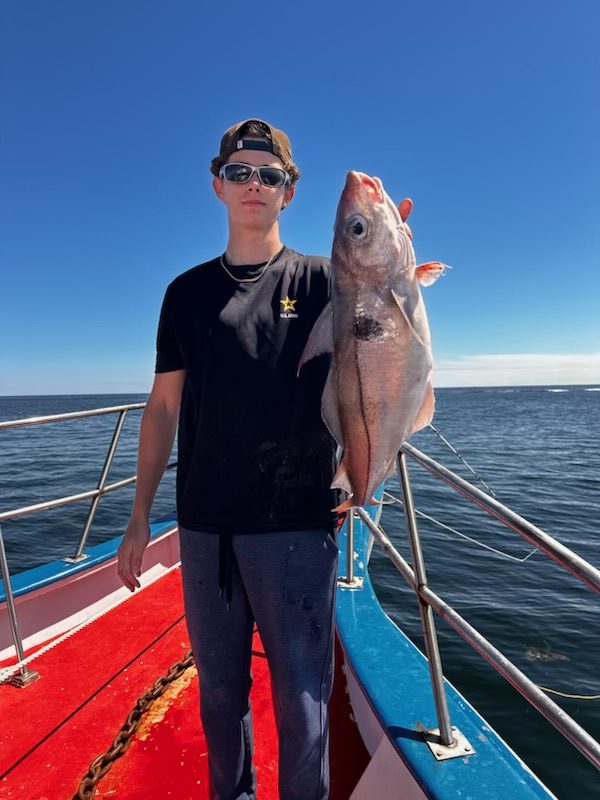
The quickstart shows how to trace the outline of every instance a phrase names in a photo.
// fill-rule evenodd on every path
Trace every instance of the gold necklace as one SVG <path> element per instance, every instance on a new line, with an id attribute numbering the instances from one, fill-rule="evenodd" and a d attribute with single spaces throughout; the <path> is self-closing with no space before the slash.
<path id="1" fill-rule="evenodd" d="M 221 265 L 224 270 L 234 281 L 242 283 L 243 282 L 254 282 L 260 279 L 267 269 L 281 252 L 281 250 L 272 256 L 264 266 L 261 272 L 257 275 L 251 278 L 244 279 L 237 277 L 230 272 L 224 263 L 223 256 L 220 256 L 219 259 Z"/>

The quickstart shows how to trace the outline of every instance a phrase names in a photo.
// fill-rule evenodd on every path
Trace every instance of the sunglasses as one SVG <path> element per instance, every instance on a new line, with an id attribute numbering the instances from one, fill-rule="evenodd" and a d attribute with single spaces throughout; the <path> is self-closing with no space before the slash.
<path id="1" fill-rule="evenodd" d="M 219 172 L 219 177 L 223 178 L 228 181 L 238 183 L 245 183 L 249 181 L 254 173 L 256 172 L 262 185 L 277 188 L 288 185 L 291 181 L 289 174 L 282 169 L 276 167 L 264 166 L 255 167 L 244 163 L 229 163 L 222 166 Z"/>

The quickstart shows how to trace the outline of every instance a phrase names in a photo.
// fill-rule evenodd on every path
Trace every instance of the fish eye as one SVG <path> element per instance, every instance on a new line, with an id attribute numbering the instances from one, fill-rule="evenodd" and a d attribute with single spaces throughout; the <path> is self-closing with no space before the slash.
<path id="1" fill-rule="evenodd" d="M 359 239 L 364 238 L 368 230 L 368 224 L 366 219 L 360 215 L 355 214 L 348 220 L 347 227 L 348 232 L 355 238 Z"/>

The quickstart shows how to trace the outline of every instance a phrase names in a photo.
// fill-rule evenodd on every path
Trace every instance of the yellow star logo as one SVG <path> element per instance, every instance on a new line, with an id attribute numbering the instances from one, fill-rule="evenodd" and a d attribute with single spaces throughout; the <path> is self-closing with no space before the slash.
<path id="1" fill-rule="evenodd" d="M 297 300 L 293 300 L 286 296 L 285 300 L 279 300 L 283 307 L 282 311 L 285 312 L 290 311 L 295 312 L 295 305 L 297 302 Z"/>

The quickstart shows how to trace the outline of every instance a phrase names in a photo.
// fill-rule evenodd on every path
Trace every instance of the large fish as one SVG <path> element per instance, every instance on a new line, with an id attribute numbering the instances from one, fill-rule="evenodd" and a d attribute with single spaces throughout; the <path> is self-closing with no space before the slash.
<path id="1" fill-rule="evenodd" d="M 373 493 L 380 483 L 393 472 L 398 451 L 408 435 L 428 425 L 434 415 L 434 395 L 430 380 L 432 357 L 429 327 L 419 285 L 430 285 L 444 272 L 445 266 L 438 261 L 416 266 L 412 243 L 398 209 L 386 193 L 380 180 L 355 171 L 350 171 L 338 206 L 333 246 L 331 299 L 314 326 L 299 365 L 324 352 L 332 352 L 332 360 L 322 399 L 322 416 L 329 430 L 343 449 L 343 455 L 331 487 L 343 489 L 350 497 L 335 509 L 341 511 L 374 503 Z"/>

